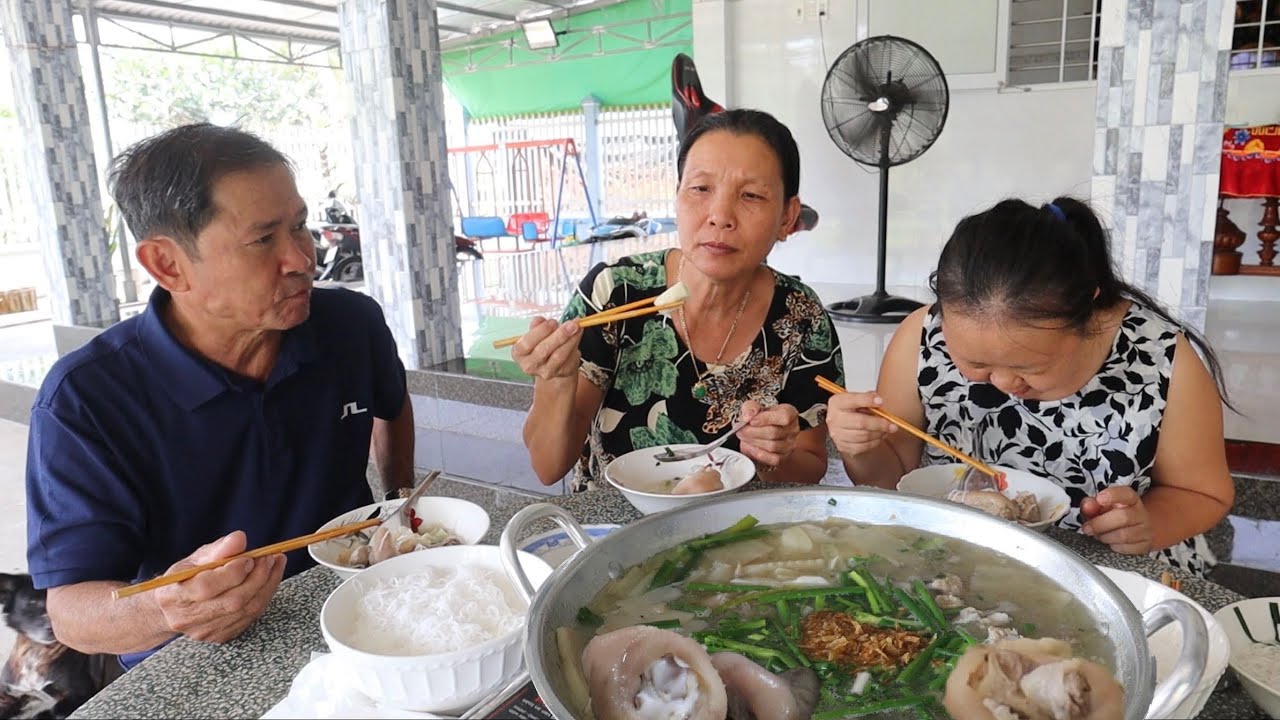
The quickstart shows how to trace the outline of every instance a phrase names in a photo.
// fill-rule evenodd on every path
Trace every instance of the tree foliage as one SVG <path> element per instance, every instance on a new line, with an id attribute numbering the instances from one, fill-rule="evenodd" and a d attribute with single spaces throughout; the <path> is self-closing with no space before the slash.
<path id="1" fill-rule="evenodd" d="M 236 125 L 257 130 L 292 126 L 327 127 L 337 114 L 331 105 L 338 100 L 341 70 L 230 59 L 124 50 L 103 49 L 102 56 L 105 87 L 111 116 L 133 124 L 171 126 L 183 123 L 202 121 Z"/>

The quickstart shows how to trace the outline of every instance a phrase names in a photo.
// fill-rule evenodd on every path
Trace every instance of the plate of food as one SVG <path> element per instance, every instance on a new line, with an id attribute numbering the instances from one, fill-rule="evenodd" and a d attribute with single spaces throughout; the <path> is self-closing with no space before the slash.
<path id="1" fill-rule="evenodd" d="M 352 577 L 361 570 L 391 557 L 419 550 L 454 545 L 475 545 L 488 533 L 490 518 L 484 509 L 474 503 L 451 497 L 425 496 L 417 499 L 412 510 L 414 528 L 381 526 L 348 536 L 311 545 L 308 552 L 316 562 L 329 568 L 342 579 Z M 399 508 L 403 500 L 395 499 L 363 506 L 339 516 L 321 526 L 318 532 L 365 520 L 377 509 L 385 517 Z"/>
<path id="2" fill-rule="evenodd" d="M 1004 474 L 1007 484 L 1004 490 L 988 489 L 967 489 L 961 485 L 969 470 L 969 465 L 957 463 L 925 466 L 904 475 L 897 485 L 899 491 L 961 503 L 1041 532 L 1065 516 L 1070 509 L 1070 498 L 1064 490 L 1052 481 L 1024 471 L 1001 466 L 992 466 Z"/>

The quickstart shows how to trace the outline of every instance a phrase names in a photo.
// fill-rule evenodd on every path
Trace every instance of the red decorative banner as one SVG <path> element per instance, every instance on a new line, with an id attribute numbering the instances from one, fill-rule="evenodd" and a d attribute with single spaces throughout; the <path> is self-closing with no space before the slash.
<path id="1" fill-rule="evenodd" d="M 1229 128 L 1224 131 L 1221 168 L 1220 195 L 1230 197 L 1269 197 L 1280 196 L 1280 124 L 1247 128 Z"/>

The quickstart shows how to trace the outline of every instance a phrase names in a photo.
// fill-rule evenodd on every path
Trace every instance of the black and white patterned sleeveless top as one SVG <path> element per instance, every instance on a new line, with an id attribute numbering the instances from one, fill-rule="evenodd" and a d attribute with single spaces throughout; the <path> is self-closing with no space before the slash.
<path id="1" fill-rule="evenodd" d="M 936 306 L 927 315 L 923 327 L 918 368 L 918 382 L 928 433 L 989 463 L 1004 465 L 1056 480 L 1069 493 L 1073 509 L 1056 525 L 1076 531 L 1081 527 L 1080 502 L 1109 486 L 1128 485 L 1141 494 L 1149 489 L 1163 413 L 1165 408 L 1179 328 L 1135 302 L 1123 319 L 1109 355 L 1097 375 L 1075 394 L 1058 401 L 1024 400 L 1007 395 L 990 384 L 969 382 L 953 363 L 948 352 Z M 1152 553 L 1151 557 L 1199 575 L 1217 562 L 1202 535 L 1196 536 L 1172 547 Z M 926 444 L 921 465 L 953 463 L 952 457 Z"/>

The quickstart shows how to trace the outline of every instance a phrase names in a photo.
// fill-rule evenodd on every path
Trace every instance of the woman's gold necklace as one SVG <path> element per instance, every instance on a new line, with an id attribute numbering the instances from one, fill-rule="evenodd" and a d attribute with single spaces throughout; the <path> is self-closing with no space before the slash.
<path id="1" fill-rule="evenodd" d="M 678 310 L 681 326 L 685 336 L 691 360 L 698 378 L 692 389 L 692 394 L 695 399 L 701 400 L 706 397 L 708 390 L 704 377 L 711 371 L 711 364 L 707 365 L 706 371 L 699 371 L 698 362 L 692 347 L 692 339 L 688 329 L 683 304 Z M 730 341 L 743 314 L 750 296 L 749 288 L 740 302 L 737 313 L 725 338 L 712 364 L 719 365 Z M 679 261 L 677 282 L 682 282 L 684 259 L 683 255 Z"/>

